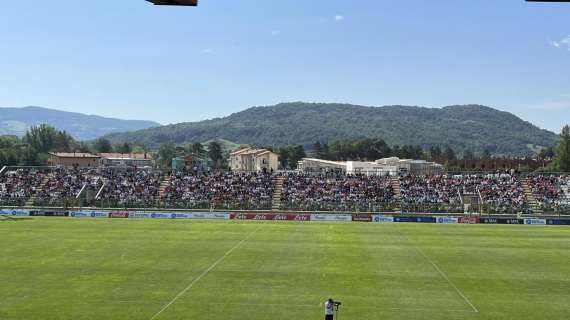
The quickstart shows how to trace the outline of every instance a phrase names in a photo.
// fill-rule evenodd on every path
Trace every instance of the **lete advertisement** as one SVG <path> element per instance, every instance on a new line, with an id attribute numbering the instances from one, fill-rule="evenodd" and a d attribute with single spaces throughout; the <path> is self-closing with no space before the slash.
<path id="1" fill-rule="evenodd" d="M 230 216 L 231 219 L 240 220 L 249 220 L 272 221 L 309 221 L 311 218 L 311 216 L 307 214 L 284 214 L 262 213 L 231 213 Z"/>

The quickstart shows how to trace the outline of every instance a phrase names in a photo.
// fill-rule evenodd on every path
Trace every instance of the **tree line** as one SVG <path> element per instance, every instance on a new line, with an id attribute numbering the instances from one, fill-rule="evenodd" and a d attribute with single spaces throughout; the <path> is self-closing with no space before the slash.
<path id="1" fill-rule="evenodd" d="M 397 157 L 407 159 L 422 159 L 445 164 L 450 161 L 458 159 L 472 160 L 481 159 L 489 159 L 493 157 L 492 153 L 486 150 L 478 154 L 466 149 L 459 156 L 451 146 L 433 146 L 426 150 L 418 145 L 389 146 L 384 140 L 379 138 L 373 139 L 369 138 L 354 140 L 338 140 L 329 144 L 316 141 L 307 153 L 303 145 L 294 145 L 282 147 L 275 149 L 267 147 L 279 155 L 281 169 L 293 169 L 297 167 L 297 162 L 308 156 L 325 160 L 340 161 L 371 161 L 388 157 Z M 47 125 L 32 126 L 22 138 L 14 136 L 0 136 L 0 166 L 41 166 L 47 163 L 48 152 L 123 153 L 139 153 L 152 152 L 145 145 L 126 143 L 113 145 L 108 139 L 101 138 L 91 142 L 79 142 L 66 132 Z M 182 146 L 171 143 L 161 144 L 155 154 L 160 165 L 165 168 L 169 167 L 173 158 L 181 156 L 191 155 L 196 158 L 208 161 L 210 166 L 215 169 L 223 169 L 228 167 L 227 159 L 230 151 L 224 149 L 221 143 L 216 140 L 205 145 L 197 142 Z M 562 130 L 558 145 L 554 148 L 544 148 L 537 155 L 538 160 L 551 160 L 550 165 L 545 170 L 570 172 L 570 128 L 567 124 Z"/>

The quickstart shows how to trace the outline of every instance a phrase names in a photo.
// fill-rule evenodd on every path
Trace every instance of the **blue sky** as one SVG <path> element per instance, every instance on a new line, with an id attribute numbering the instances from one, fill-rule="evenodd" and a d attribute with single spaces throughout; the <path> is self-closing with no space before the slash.
<path id="1" fill-rule="evenodd" d="M 113 117 L 154 120 L 165 124 L 224 116 L 251 106 L 268 105 L 286 101 L 341 102 L 376 106 L 399 104 L 438 107 L 455 104 L 477 103 L 512 112 L 544 128 L 557 131 L 570 120 L 570 4 L 530 4 L 520 0 L 287 0 L 202 0 L 198 8 L 152 6 L 143 0 L 53 0 L 49 1 L 0 1 L 0 107 L 16 107 L 34 105 Z"/>

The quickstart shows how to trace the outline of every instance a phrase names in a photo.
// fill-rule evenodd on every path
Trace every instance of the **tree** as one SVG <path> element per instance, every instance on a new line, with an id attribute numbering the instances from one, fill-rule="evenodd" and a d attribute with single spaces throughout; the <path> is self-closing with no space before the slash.
<path id="1" fill-rule="evenodd" d="M 322 157 L 323 159 L 323 154 L 322 147 L 321 143 L 318 141 L 314 143 L 312 147 L 312 153 L 313 157 L 321 159 Z"/>
<path id="2" fill-rule="evenodd" d="M 33 148 L 37 153 L 46 153 L 51 151 L 70 152 L 74 150 L 77 146 L 77 144 L 73 138 L 64 131 L 60 131 L 46 124 L 42 124 L 38 126 L 32 126 L 26 133 L 23 139 L 23 141 Z"/>
<path id="3" fill-rule="evenodd" d="M 473 152 L 471 150 L 467 149 L 463 152 L 462 160 L 474 160 L 475 157 Z"/>
<path id="4" fill-rule="evenodd" d="M 222 147 L 220 143 L 216 141 L 214 141 L 209 143 L 208 148 L 208 157 L 212 160 L 214 168 L 218 169 L 223 167 L 223 152 Z"/>
<path id="5" fill-rule="evenodd" d="M 194 143 L 189 146 L 189 150 L 192 155 L 197 158 L 201 158 L 205 157 L 206 153 L 206 151 L 204 147 L 201 143 L 197 142 L 198 143 Z"/>
<path id="6" fill-rule="evenodd" d="M 481 159 L 488 160 L 490 159 L 492 155 L 491 156 L 491 152 L 487 149 L 485 149 L 482 154 L 481 157 Z"/>
<path id="7" fill-rule="evenodd" d="M 555 156 L 555 152 L 553 147 L 542 148 L 538 155 L 538 159 L 541 160 L 550 160 L 554 158 Z"/>
<path id="8" fill-rule="evenodd" d="M 162 144 L 159 148 L 158 154 L 159 158 L 159 161 L 162 167 L 167 168 L 171 166 L 172 159 L 176 156 L 176 148 L 174 144 L 170 143 L 165 143 L 167 144 Z"/>
<path id="9" fill-rule="evenodd" d="M 437 146 L 432 146 L 429 151 L 429 158 L 431 161 L 438 162 L 441 160 L 442 160 L 443 154 L 443 153 L 439 145 Z"/>
<path id="10" fill-rule="evenodd" d="M 113 148 L 111 142 L 107 139 L 103 138 L 99 138 L 94 142 L 93 147 L 97 153 L 109 153 L 113 152 Z"/>
<path id="11" fill-rule="evenodd" d="M 444 160 L 449 161 L 451 161 L 456 160 L 456 156 L 455 152 L 450 146 L 446 146 L 445 150 L 443 154 Z"/>
<path id="12" fill-rule="evenodd" d="M 560 141 L 556 149 L 556 155 L 554 159 L 554 163 L 557 170 L 564 172 L 570 172 L 570 128 L 567 124 L 562 130 L 560 137 Z"/>
<path id="13" fill-rule="evenodd" d="M 119 153 L 131 153 L 132 151 L 132 145 L 127 142 L 126 142 L 121 145 L 115 147 L 115 151 Z"/>
<path id="14" fill-rule="evenodd" d="M 288 148 L 284 147 L 286 148 L 280 148 L 279 151 L 279 160 L 282 168 L 285 169 L 289 168 L 289 152 Z"/>

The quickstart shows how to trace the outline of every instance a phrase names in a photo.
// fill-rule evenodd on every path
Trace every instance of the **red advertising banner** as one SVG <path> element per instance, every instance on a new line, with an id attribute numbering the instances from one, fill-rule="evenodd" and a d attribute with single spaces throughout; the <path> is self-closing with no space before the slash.
<path id="1" fill-rule="evenodd" d="M 120 211 L 115 211 L 117 212 L 110 212 L 109 214 L 109 218 L 129 218 L 129 212 L 125 211 L 124 212 Z"/>
<path id="2" fill-rule="evenodd" d="M 310 221 L 310 214 L 285 214 L 263 213 L 230 213 L 230 219 L 241 220 L 250 220 L 271 221 Z"/>
<path id="3" fill-rule="evenodd" d="M 356 214 L 352 216 L 352 221 L 357 222 L 372 222 L 372 215 L 368 214 Z"/>
<path id="4" fill-rule="evenodd" d="M 479 218 L 480 217 L 459 217 L 458 222 L 460 224 L 476 224 L 480 223 Z"/>

